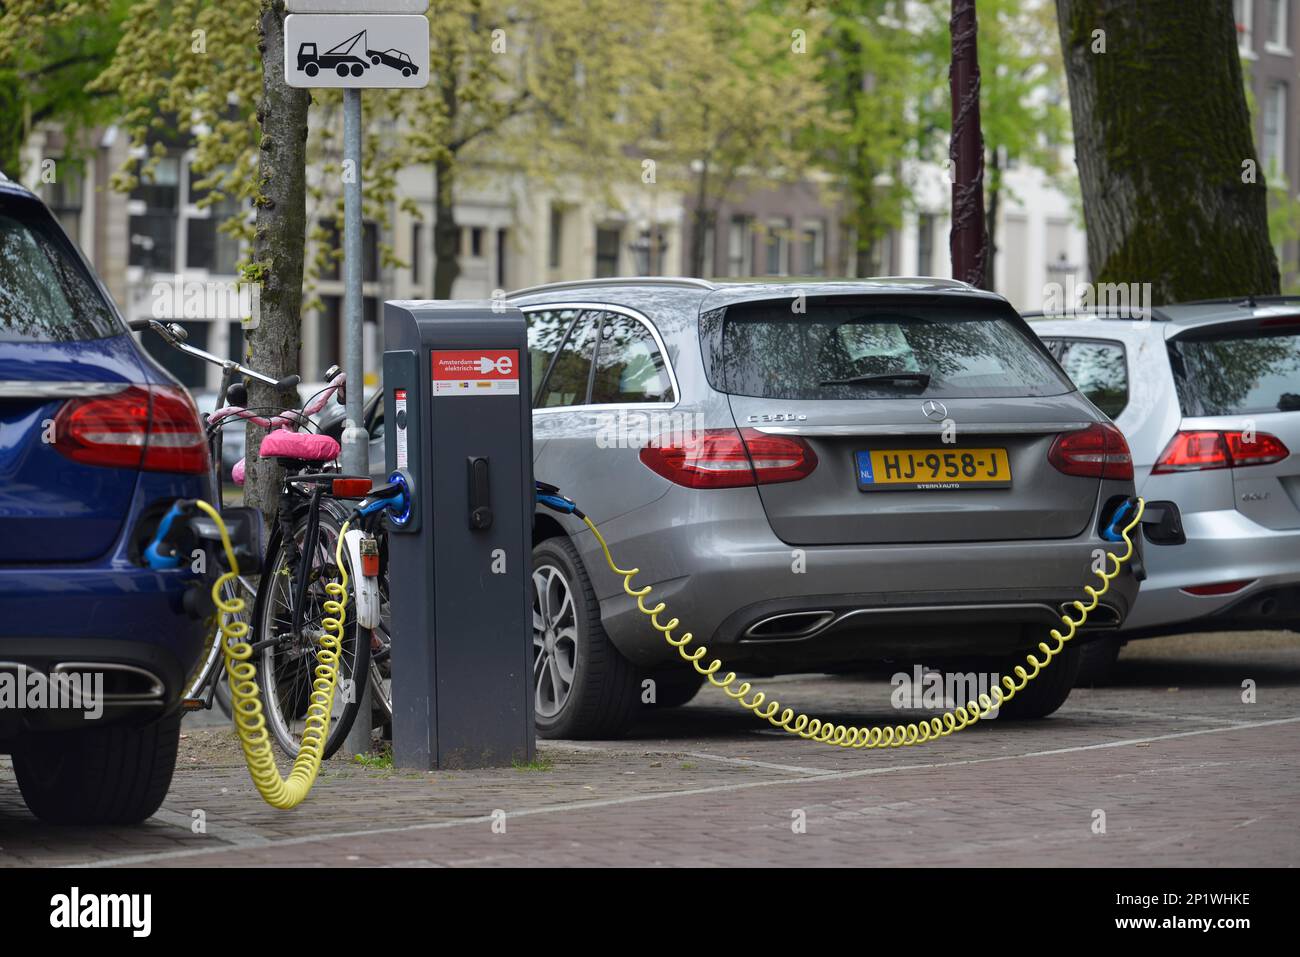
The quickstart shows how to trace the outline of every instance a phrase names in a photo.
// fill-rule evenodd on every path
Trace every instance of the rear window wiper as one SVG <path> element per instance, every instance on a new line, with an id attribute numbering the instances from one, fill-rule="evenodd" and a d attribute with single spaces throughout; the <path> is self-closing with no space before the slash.
<path id="1" fill-rule="evenodd" d="M 822 386 L 839 385 L 865 385 L 896 382 L 924 390 L 928 386 L 932 374 L 925 372 L 899 371 L 901 372 L 860 375 L 845 378 L 824 380 L 818 383 Z"/>

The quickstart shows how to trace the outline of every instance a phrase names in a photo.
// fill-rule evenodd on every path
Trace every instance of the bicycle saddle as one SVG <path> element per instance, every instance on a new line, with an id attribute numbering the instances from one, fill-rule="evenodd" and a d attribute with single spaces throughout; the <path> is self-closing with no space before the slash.
<path id="1" fill-rule="evenodd" d="M 285 458 L 309 462 L 330 462 L 340 454 L 340 443 L 330 436 L 312 433 L 294 432 L 283 429 L 277 429 L 268 433 L 262 440 L 258 453 L 262 458 Z"/>

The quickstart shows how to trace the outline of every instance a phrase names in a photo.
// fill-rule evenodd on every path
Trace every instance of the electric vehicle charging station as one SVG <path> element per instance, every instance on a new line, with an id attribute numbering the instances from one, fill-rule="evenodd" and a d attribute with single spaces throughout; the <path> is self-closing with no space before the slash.
<path id="1" fill-rule="evenodd" d="M 388 515 L 394 766 L 421 770 L 498 766 L 534 758 L 530 581 L 533 511 L 531 409 L 526 322 L 521 312 L 498 303 L 388 301 L 384 309 L 385 354 L 383 358 L 386 466 L 408 486 L 407 511 Z"/>

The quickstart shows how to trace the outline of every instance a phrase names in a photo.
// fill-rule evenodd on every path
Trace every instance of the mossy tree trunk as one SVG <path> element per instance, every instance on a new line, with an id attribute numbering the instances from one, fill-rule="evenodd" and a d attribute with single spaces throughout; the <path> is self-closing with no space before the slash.
<path id="1" fill-rule="evenodd" d="M 1279 270 L 1268 232 L 1266 188 L 1254 146 L 1244 87 L 1231 0 L 1057 0 L 1058 19 L 1067 74 L 1092 276 L 1095 282 L 1151 283 L 1154 303 L 1279 292 Z"/>
<path id="2" fill-rule="evenodd" d="M 259 186 L 256 200 L 255 232 L 249 278 L 260 283 L 260 318 L 248 335 L 250 366 L 276 379 L 298 372 L 301 341 L 301 315 L 306 227 L 306 160 L 307 122 L 310 93 L 289 87 L 285 81 L 283 55 L 285 6 L 283 0 L 264 0 L 261 13 L 259 46 L 263 61 L 263 91 L 257 114 L 260 127 Z M 259 461 L 255 453 L 265 432 L 249 425 L 245 504 L 259 507 L 269 519 L 275 514 L 280 470 L 273 461 Z M 249 387 L 249 407 L 287 408 L 299 405 L 295 389 L 279 393 L 272 387 L 254 381 Z"/>

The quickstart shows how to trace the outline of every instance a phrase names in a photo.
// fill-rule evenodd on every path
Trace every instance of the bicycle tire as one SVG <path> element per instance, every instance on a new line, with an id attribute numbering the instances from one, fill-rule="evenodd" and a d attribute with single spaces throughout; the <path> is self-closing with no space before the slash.
<path id="1" fill-rule="evenodd" d="M 314 637 L 305 634 L 301 642 L 289 637 L 282 643 L 261 648 L 253 654 L 268 728 L 281 749 L 290 757 L 297 757 L 309 697 L 317 644 Z M 336 692 L 324 757 L 329 758 L 342 746 L 356 718 L 360 697 L 357 675 L 369 677 L 370 633 L 357 628 L 353 590 L 351 586 L 340 654 Z M 286 587 L 290 579 L 280 526 L 278 522 L 270 537 L 255 606 L 253 639 L 256 644 L 275 634 L 284 634 L 292 615 L 293 590 Z M 324 584 L 339 580 L 334 563 L 335 541 L 350 510 L 333 499 L 320 500 L 320 530 L 304 616 L 304 631 L 319 632 L 326 596 Z M 305 504 L 292 517 L 295 540 L 302 542 L 310 510 Z M 349 578 L 355 580 L 355 571 L 348 567 Z"/>

